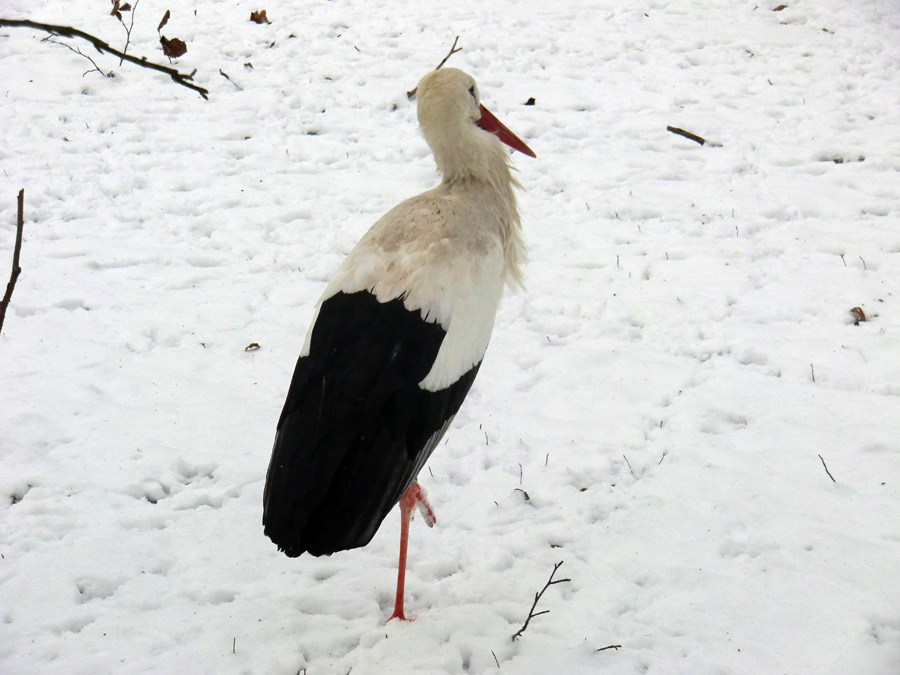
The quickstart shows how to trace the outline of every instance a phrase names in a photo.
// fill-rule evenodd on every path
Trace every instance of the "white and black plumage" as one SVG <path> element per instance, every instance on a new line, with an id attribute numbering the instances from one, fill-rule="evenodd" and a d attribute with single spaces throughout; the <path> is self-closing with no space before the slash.
<path id="1" fill-rule="evenodd" d="M 296 367 L 278 427 L 265 485 L 263 522 L 266 534 L 289 556 L 327 554 L 366 545 L 401 496 L 401 560 L 395 616 L 403 617 L 402 604 L 406 538 L 411 507 L 425 500 L 415 478 L 452 421 L 471 386 L 487 348 L 504 285 L 520 284 L 523 245 L 508 156 L 500 141 L 533 157 L 531 150 L 480 104 L 475 79 L 460 70 L 448 68 L 429 72 L 417 86 L 418 122 L 443 178 L 439 186 L 398 204 L 373 225 L 345 260 L 323 294 Z"/>

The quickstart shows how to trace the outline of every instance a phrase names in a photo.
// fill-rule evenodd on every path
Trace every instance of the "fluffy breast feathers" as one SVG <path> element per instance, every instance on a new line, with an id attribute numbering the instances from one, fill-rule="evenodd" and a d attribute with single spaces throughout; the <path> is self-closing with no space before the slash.
<path id="1" fill-rule="evenodd" d="M 503 229 L 519 225 L 508 222 L 510 215 L 501 199 L 492 198 L 492 191 L 472 187 L 482 193 L 459 195 L 459 190 L 443 185 L 400 203 L 376 222 L 351 252 L 325 290 L 318 305 L 339 292 L 351 293 L 367 289 L 382 303 L 401 297 L 404 305 L 409 311 L 419 310 L 424 321 L 440 324 L 447 333 L 432 369 L 419 386 L 427 391 L 437 391 L 447 387 L 481 361 L 487 348 L 504 285 L 510 273 L 505 262 Z M 308 354 L 310 338 L 308 333 L 303 355 Z"/>

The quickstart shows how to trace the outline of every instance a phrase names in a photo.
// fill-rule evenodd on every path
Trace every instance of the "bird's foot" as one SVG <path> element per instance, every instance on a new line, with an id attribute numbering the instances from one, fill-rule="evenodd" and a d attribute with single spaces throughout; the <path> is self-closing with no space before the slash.
<path id="1" fill-rule="evenodd" d="M 394 612 L 385 622 L 386 623 L 396 619 L 403 621 L 410 621 L 415 617 L 411 616 L 409 618 L 405 615 L 402 607 L 395 607 Z"/>
<path id="2" fill-rule="evenodd" d="M 428 527 L 433 527 L 436 522 L 436 517 L 432 506 L 427 498 L 427 494 L 424 488 L 415 483 L 419 490 L 417 500 L 415 504 L 419 511 L 422 515 Z"/>
<path id="3" fill-rule="evenodd" d="M 396 619 L 407 620 L 403 607 L 405 584 L 405 576 L 409 530 L 409 524 L 415 508 L 422 512 L 424 520 L 429 527 L 433 526 L 436 521 L 435 514 L 423 488 L 417 482 L 413 482 L 400 498 L 399 503 L 401 514 L 401 530 L 397 588 L 394 612 L 388 620 Z"/>
<path id="4" fill-rule="evenodd" d="M 404 492 L 399 501 L 401 512 L 405 516 L 412 520 L 413 514 L 413 509 L 416 508 L 422 515 L 426 523 L 429 527 L 433 527 L 436 522 L 436 517 L 433 508 L 428 499 L 425 489 L 420 486 L 419 482 L 415 482 Z"/>

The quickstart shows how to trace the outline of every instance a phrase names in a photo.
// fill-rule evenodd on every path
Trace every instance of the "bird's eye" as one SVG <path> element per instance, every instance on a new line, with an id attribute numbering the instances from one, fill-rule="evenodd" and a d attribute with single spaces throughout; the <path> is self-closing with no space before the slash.
<path id="1" fill-rule="evenodd" d="M 476 101 L 477 103 L 477 98 L 476 94 L 475 87 L 473 84 L 468 90 L 470 94 Z"/>

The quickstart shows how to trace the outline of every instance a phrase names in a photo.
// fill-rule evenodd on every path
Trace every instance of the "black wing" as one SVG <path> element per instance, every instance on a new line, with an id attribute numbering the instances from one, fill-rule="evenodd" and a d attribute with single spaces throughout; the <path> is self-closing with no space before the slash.
<path id="1" fill-rule="evenodd" d="M 306 551 L 319 556 L 366 545 L 407 487 L 413 482 L 461 405 L 477 373 L 479 363 L 447 388 L 433 393 L 417 387 L 430 371 L 446 332 L 439 324 L 423 322 L 420 311 L 407 311 L 401 298 L 381 304 L 372 293 L 362 291 L 350 294 L 339 293 L 322 303 L 312 334 L 309 355 L 299 358 L 279 423 L 265 485 L 263 522 L 266 534 L 291 558 Z"/>

